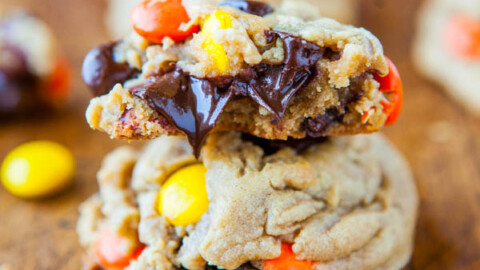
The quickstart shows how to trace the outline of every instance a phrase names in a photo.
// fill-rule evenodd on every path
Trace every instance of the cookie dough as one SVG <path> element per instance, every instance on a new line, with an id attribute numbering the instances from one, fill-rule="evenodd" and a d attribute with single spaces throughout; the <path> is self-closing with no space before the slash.
<path id="1" fill-rule="evenodd" d="M 117 43 L 107 44 L 93 50 L 85 59 L 83 73 L 86 82 L 98 97 L 92 99 L 86 113 L 87 120 L 91 127 L 108 133 L 112 138 L 133 139 L 151 139 L 163 134 L 172 135 L 186 134 L 197 152 L 209 131 L 237 130 L 268 139 L 300 138 L 376 132 L 385 124 L 389 115 L 385 102 L 389 102 L 390 95 L 381 89 L 375 77 L 387 75 L 389 71 L 379 40 L 365 29 L 341 24 L 331 19 L 323 18 L 309 21 L 272 10 L 263 17 L 247 13 L 234 8 L 235 4 L 221 5 L 197 4 L 183 2 L 191 18 L 191 25 L 198 21 L 202 29 L 184 42 L 174 42 L 169 38 L 164 39 L 163 45 L 150 42 L 135 33 Z M 223 17 L 228 19 L 230 26 L 226 29 L 216 28 Z"/>
<path id="2" fill-rule="evenodd" d="M 305 0 L 301 1 L 293 0 L 270 0 L 268 1 L 264 1 L 277 7 L 280 12 L 292 15 L 301 16 L 307 19 L 315 19 L 319 16 L 330 17 L 342 23 L 352 24 L 357 21 L 358 0 Z M 110 36 L 115 39 L 119 39 L 128 35 L 132 30 L 129 19 L 131 11 L 140 0 L 108 0 L 108 7 L 105 20 Z M 223 0 L 218 0 L 217 3 L 221 3 Z"/>
<path id="3" fill-rule="evenodd" d="M 381 135 L 363 135 L 323 139 L 282 142 L 265 140 L 233 132 L 211 134 L 203 149 L 200 162 L 196 160 L 185 137 L 159 137 L 140 151 L 129 147 L 119 148 L 106 157 L 98 174 L 99 192 L 82 204 L 77 228 L 81 244 L 85 249 L 90 266 L 97 266 L 92 251 L 105 227 L 126 239 L 125 249 L 133 249 L 142 244 L 147 245 L 137 259 L 132 261 L 126 269 L 247 269 L 263 269 L 265 262 L 280 256 L 282 243 L 289 243 L 298 259 L 309 261 L 315 270 L 334 269 L 402 269 L 411 257 L 413 236 L 418 200 L 411 173 L 403 158 Z M 166 180 L 173 173 L 184 167 L 199 162 L 206 166 L 206 185 L 209 203 L 208 210 L 196 224 L 173 227 L 157 210 L 157 196 Z"/>
<path id="4" fill-rule="evenodd" d="M 474 113 L 480 115 L 480 71 L 480 0 L 430 0 L 425 2 L 418 16 L 418 28 L 414 46 L 414 53 L 413 58 L 419 70 L 428 77 L 443 86 L 450 96 Z"/>
<path id="5" fill-rule="evenodd" d="M 39 19 L 26 11 L 0 5 L 0 116 L 9 116 L 31 112 L 38 109 L 61 106 L 67 95 L 69 72 L 65 59 L 61 57 L 53 34 L 47 25 Z"/>

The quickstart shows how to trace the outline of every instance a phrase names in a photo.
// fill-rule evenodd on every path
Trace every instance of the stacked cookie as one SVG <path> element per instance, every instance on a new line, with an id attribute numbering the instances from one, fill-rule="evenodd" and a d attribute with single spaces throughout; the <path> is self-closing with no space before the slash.
<path id="1" fill-rule="evenodd" d="M 82 204 L 78 230 L 81 244 L 85 249 L 85 266 L 109 269 L 401 269 L 410 259 L 417 204 L 416 192 L 408 167 L 400 156 L 381 135 L 338 136 L 375 132 L 398 119 L 402 101 L 401 83 L 396 68 L 384 55 L 378 39 L 365 29 L 344 25 L 326 17 L 309 20 L 276 11 L 275 7 L 262 2 L 234 0 L 221 3 L 190 0 L 147 1 L 134 7 L 131 20 L 135 33 L 117 42 L 101 46 L 91 51 L 85 59 L 83 73 L 86 82 L 97 96 L 90 103 L 86 115 L 91 127 L 105 132 L 113 138 L 153 140 L 142 150 L 125 147 L 116 150 L 106 157 L 98 176 L 100 192 Z"/>

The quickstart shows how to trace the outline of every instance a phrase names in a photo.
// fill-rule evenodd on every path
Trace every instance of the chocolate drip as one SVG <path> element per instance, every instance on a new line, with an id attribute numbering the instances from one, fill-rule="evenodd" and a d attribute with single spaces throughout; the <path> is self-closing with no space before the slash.
<path id="1" fill-rule="evenodd" d="M 208 132 L 214 127 L 219 116 L 230 99 L 234 95 L 232 91 L 223 91 L 208 80 L 202 79 L 187 75 L 180 70 L 167 73 L 162 76 L 155 76 L 148 79 L 143 87 L 130 89 L 132 94 L 147 100 L 148 104 L 175 126 L 186 134 L 190 143 L 194 148 L 194 154 L 198 158 L 201 146 L 204 144 Z"/>
<path id="2" fill-rule="evenodd" d="M 229 0 L 220 4 L 220 6 L 228 6 L 236 8 L 247 13 L 263 17 L 264 16 L 273 12 L 274 12 L 274 10 L 269 4 L 258 1 L 238 0 Z"/>
<path id="3" fill-rule="evenodd" d="M 299 155 L 310 147 L 317 144 L 325 142 L 327 139 L 323 137 L 316 138 L 308 137 L 301 139 L 288 138 L 287 140 L 269 140 L 244 133 L 243 132 L 242 137 L 243 140 L 251 142 L 256 145 L 262 148 L 266 156 L 271 155 L 275 153 L 284 148 L 291 148 L 295 150 Z"/>
<path id="4" fill-rule="evenodd" d="M 315 44 L 282 32 L 269 31 L 267 34 L 269 41 L 274 42 L 276 38 L 281 38 L 284 44 L 285 54 L 285 61 L 279 65 L 261 64 L 245 70 L 240 74 L 234 77 L 199 78 L 189 75 L 178 69 L 167 73 L 150 77 L 143 86 L 130 89 L 132 94 L 146 100 L 150 107 L 166 118 L 169 122 L 187 135 L 197 157 L 209 131 L 213 129 L 220 114 L 233 96 L 247 96 L 272 113 L 279 123 L 293 95 L 307 84 L 316 72 L 316 62 L 321 59 L 325 49 Z"/>
<path id="5" fill-rule="evenodd" d="M 40 108 L 44 105 L 39 93 L 40 79 L 29 70 L 26 58 L 19 48 L 7 44 L 1 49 L 5 55 L 9 55 L 10 57 L 8 63 L 0 63 L 0 114 L 24 113 L 29 111 L 33 108 Z"/>
<path id="6" fill-rule="evenodd" d="M 98 96 L 106 94 L 111 90 L 116 83 L 122 83 L 129 79 L 136 77 L 140 72 L 139 70 L 130 67 L 124 63 L 118 63 L 114 61 L 113 53 L 113 49 L 117 43 L 115 42 L 102 45 L 90 51 L 85 58 L 82 68 L 82 75 L 85 82 L 90 88 L 94 95 Z"/>

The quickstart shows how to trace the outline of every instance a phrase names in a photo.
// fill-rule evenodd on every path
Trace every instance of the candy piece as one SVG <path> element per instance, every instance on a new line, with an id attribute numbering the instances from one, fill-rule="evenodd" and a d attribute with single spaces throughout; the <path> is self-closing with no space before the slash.
<path id="1" fill-rule="evenodd" d="M 207 210 L 209 202 L 206 187 L 205 175 L 207 170 L 202 164 L 196 164 L 181 169 L 174 173 L 163 185 L 159 195 L 158 204 L 158 209 L 160 214 L 166 217 L 169 222 L 176 226 L 185 226 L 196 223 Z"/>
<path id="2" fill-rule="evenodd" d="M 389 94 L 389 100 L 382 100 L 381 103 L 383 107 L 384 112 L 388 115 L 385 125 L 391 125 L 395 123 L 400 115 L 403 103 L 403 88 L 401 79 L 398 70 L 392 61 L 387 57 L 385 57 L 389 68 L 389 73 L 385 76 L 382 77 L 377 74 L 374 75 L 376 80 L 380 83 L 380 91 L 384 92 Z"/>
<path id="3" fill-rule="evenodd" d="M 57 103 L 65 101 L 67 97 L 70 84 L 71 75 L 70 68 L 67 61 L 63 58 L 59 58 L 56 62 L 53 72 L 50 76 L 47 85 L 46 89 L 48 96 L 45 98 L 53 100 L 53 103 Z"/>
<path id="4" fill-rule="evenodd" d="M 190 19 L 181 0 L 146 0 L 139 3 L 132 11 L 130 20 L 135 31 L 150 42 L 158 43 L 162 43 L 164 38 L 167 37 L 171 38 L 174 42 L 179 42 L 184 40 L 191 36 L 199 30 L 198 25 L 192 25 L 187 29 L 183 29 L 190 20 Z"/>
<path id="5" fill-rule="evenodd" d="M 310 261 L 302 260 L 298 260 L 292 250 L 291 245 L 286 243 L 282 243 L 282 252 L 279 258 L 272 259 L 265 261 L 264 266 L 264 270 L 309 270 L 313 269 L 313 263 Z"/>
<path id="6" fill-rule="evenodd" d="M 476 60 L 480 59 L 480 21 L 465 15 L 456 15 L 451 18 L 448 22 L 445 28 L 444 33 L 444 44 L 450 52 L 460 57 Z"/>
<path id="7" fill-rule="evenodd" d="M 2 182 L 6 189 L 14 195 L 24 198 L 35 198 L 47 196 L 59 192 L 69 186 L 72 182 L 75 170 L 75 161 L 71 152 L 63 146 L 53 142 L 45 141 L 37 141 L 24 144 L 14 149 L 8 154 L 3 162 L 1 169 L 1 174 Z"/>
<path id="8" fill-rule="evenodd" d="M 124 268 L 128 266 L 132 260 L 136 260 L 140 255 L 145 247 L 144 245 L 140 245 L 136 248 L 129 252 L 122 251 L 121 248 L 126 246 L 126 242 L 128 240 L 112 232 L 112 231 L 108 229 L 104 230 L 94 250 L 95 255 L 97 260 L 100 265 L 106 268 Z"/>
<path id="9" fill-rule="evenodd" d="M 233 17 L 229 13 L 222 10 L 217 10 L 216 12 L 208 16 L 205 21 L 202 27 L 201 33 L 205 34 L 205 39 L 202 44 L 202 48 L 210 55 L 213 61 L 215 69 L 220 73 L 225 73 L 229 68 L 229 60 L 226 52 L 222 44 L 218 43 L 215 39 L 215 33 L 220 29 L 227 29 L 232 27 Z"/>

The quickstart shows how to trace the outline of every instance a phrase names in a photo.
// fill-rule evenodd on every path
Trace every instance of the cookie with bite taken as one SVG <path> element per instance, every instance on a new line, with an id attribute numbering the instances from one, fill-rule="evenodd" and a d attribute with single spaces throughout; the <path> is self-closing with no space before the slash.
<path id="1" fill-rule="evenodd" d="M 119 148 L 106 157 L 98 174 L 99 192 L 82 204 L 77 229 L 80 241 L 85 250 L 85 262 L 89 269 L 217 269 L 267 270 L 288 269 L 306 270 L 343 269 L 402 269 L 410 259 L 418 198 L 409 168 L 396 150 L 381 135 L 362 135 L 331 138 L 273 141 L 235 132 L 211 134 L 202 150 L 201 159 L 196 159 L 186 137 L 162 136 L 150 143 L 142 150 L 125 147 Z"/>
<path id="2" fill-rule="evenodd" d="M 480 115 L 480 60 L 480 0 L 430 0 L 425 2 L 418 16 L 418 28 L 414 46 L 413 59 L 418 69 L 426 76 L 442 86 L 450 96 L 476 115 Z"/>
<path id="3" fill-rule="evenodd" d="M 0 5 L 0 116 L 4 117 L 36 112 L 45 109 L 57 108 L 63 104 L 68 94 L 70 71 L 65 59 L 59 49 L 53 33 L 46 24 L 36 17 L 26 11 Z"/>
<path id="4" fill-rule="evenodd" d="M 247 4 L 239 6 L 237 1 L 229 1 L 218 4 L 194 1 L 167 0 L 163 1 L 143 1 L 132 10 L 131 23 L 135 33 L 117 42 L 100 46 L 89 53 L 84 61 L 83 77 L 96 96 L 92 99 L 86 113 L 87 120 L 91 127 L 105 132 L 113 138 L 132 139 L 150 139 L 163 135 L 186 135 L 193 146 L 197 156 L 209 133 L 215 131 L 236 130 L 267 139 L 278 139 L 333 136 L 375 132 L 397 120 L 402 106 L 402 87 L 398 72 L 392 62 L 383 55 L 383 49 L 378 39 L 365 29 L 342 24 L 327 18 L 308 20 L 282 12 L 265 3 L 250 1 L 239 1 Z"/>

